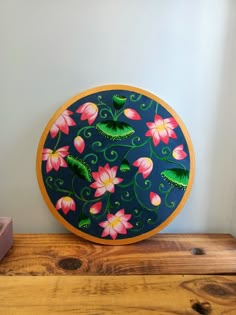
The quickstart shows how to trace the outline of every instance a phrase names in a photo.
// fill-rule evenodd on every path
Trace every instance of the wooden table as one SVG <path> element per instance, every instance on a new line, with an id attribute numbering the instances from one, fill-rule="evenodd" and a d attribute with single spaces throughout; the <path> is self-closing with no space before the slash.
<path id="1" fill-rule="evenodd" d="M 0 264 L 0 315 L 73 314 L 113 315 L 124 314 L 196 315 L 200 314 L 213 315 L 217 314 L 236 315 L 236 240 L 230 234 L 168 234 L 161 234 L 136 244 L 123 246 L 106 246 L 93 244 L 70 234 L 43 234 L 25 235 L 19 234 L 14 236 L 14 246 Z"/>

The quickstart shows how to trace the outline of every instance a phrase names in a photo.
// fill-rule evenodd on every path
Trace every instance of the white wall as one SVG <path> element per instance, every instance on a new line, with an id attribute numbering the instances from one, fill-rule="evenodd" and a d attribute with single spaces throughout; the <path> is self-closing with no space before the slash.
<path id="1" fill-rule="evenodd" d="M 163 231 L 168 232 L 236 232 L 236 216 L 233 212 L 236 207 L 234 196 L 236 189 L 234 161 L 235 157 L 236 73 L 235 61 L 236 51 L 235 41 L 236 35 L 236 1 L 220 0 L 119 0 L 49 0 L 0 0 L 0 149 L 0 216 L 13 216 L 15 232 L 59 232 L 65 229 L 52 217 L 43 200 L 37 184 L 35 172 L 35 160 L 37 145 L 43 129 L 51 115 L 67 100 L 79 92 L 95 86 L 114 83 L 129 84 L 149 90 L 168 102 L 182 118 L 190 132 L 196 153 L 196 175 L 193 191 L 181 214 Z"/>

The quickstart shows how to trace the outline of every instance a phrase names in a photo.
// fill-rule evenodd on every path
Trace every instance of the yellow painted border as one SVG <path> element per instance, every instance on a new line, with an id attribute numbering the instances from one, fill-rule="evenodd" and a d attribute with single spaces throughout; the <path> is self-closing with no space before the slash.
<path id="1" fill-rule="evenodd" d="M 155 234 L 164 228 L 177 216 L 189 197 L 193 182 L 195 170 L 195 162 L 193 146 L 188 132 L 183 122 L 174 110 L 166 103 L 158 97 L 151 93 L 142 89 L 127 85 L 111 84 L 113 85 L 106 85 L 90 89 L 81 93 L 80 93 L 69 100 L 59 108 L 49 121 L 43 132 L 38 146 L 36 164 L 36 172 L 39 186 L 44 199 L 51 212 L 58 221 L 71 232 L 83 238 L 96 243 L 111 245 L 122 245 L 134 243 L 145 239 Z M 44 184 L 41 170 L 42 162 L 42 154 L 45 141 L 52 125 L 55 121 L 67 108 L 80 99 L 95 93 L 111 90 L 118 90 L 120 89 L 144 95 L 154 100 L 163 106 L 177 121 L 185 137 L 188 146 L 190 158 L 190 175 L 188 184 L 184 195 L 178 206 L 168 218 L 157 227 L 150 231 L 135 237 L 119 240 L 111 240 L 99 238 L 89 235 L 77 229 L 67 222 L 58 212 L 49 198 Z"/>

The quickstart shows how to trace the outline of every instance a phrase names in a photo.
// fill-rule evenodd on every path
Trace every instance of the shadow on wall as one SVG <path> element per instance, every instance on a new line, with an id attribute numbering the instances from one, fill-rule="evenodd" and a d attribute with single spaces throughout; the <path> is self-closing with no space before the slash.
<path id="1" fill-rule="evenodd" d="M 216 120 L 214 124 L 214 136 L 213 141 L 209 146 L 208 151 L 211 155 L 211 163 L 209 166 L 209 173 L 208 184 L 210 196 L 208 204 L 207 219 L 209 232 L 216 232 L 216 226 L 222 223 L 222 230 L 219 232 L 227 232 L 236 233 L 236 215 L 233 215 L 233 206 L 236 206 L 235 192 L 236 182 L 235 178 L 236 172 L 234 167 L 236 150 L 235 147 L 235 140 L 236 126 L 235 122 L 236 108 L 236 94 L 235 90 L 236 84 L 236 66 L 235 62 L 236 50 L 235 33 L 236 35 L 236 2 L 226 2 L 225 25 L 224 37 L 222 43 L 222 50 L 221 61 L 219 65 L 219 77 L 218 88 L 215 92 L 218 98 L 215 103 L 216 109 Z M 215 212 L 216 207 L 222 211 Z M 232 209 L 228 209 L 230 205 Z M 221 213 L 225 213 L 224 217 Z"/>

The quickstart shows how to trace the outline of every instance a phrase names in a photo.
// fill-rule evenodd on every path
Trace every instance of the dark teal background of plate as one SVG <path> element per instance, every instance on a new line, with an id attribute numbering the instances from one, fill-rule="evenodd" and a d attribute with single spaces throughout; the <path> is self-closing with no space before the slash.
<path id="1" fill-rule="evenodd" d="M 95 153 L 98 157 L 98 163 L 94 165 L 87 160 L 92 172 L 98 172 L 98 166 L 103 166 L 108 163 L 111 167 L 120 165 L 127 148 L 112 148 L 119 153 L 116 161 L 112 162 L 105 160 L 103 153 L 94 151 L 91 145 L 96 141 L 101 141 L 104 147 L 117 143 L 130 144 L 132 139 L 137 136 L 140 137 L 141 141 L 147 140 L 145 133 L 149 130 L 145 122 L 153 122 L 157 104 L 158 108 L 157 114 L 165 118 L 172 117 L 170 113 L 161 105 L 144 95 L 140 96 L 132 91 L 120 90 L 110 90 L 92 94 L 80 99 L 67 108 L 74 113 L 70 116 L 76 122 L 76 126 L 69 127 L 69 135 L 61 134 L 60 142 L 58 147 L 69 146 L 69 150 L 70 154 L 81 159 L 89 153 Z M 169 190 L 170 184 L 162 178 L 161 173 L 163 170 L 179 167 L 172 163 L 153 159 L 154 166 L 152 172 L 146 179 L 151 182 L 151 186 L 149 190 L 139 189 L 138 193 L 139 198 L 142 202 L 142 207 L 136 199 L 133 199 L 128 202 L 122 201 L 121 196 L 128 193 L 133 197 L 133 191 L 132 186 L 125 189 L 115 185 L 115 191 L 111 196 L 111 205 L 110 212 L 114 214 L 119 210 L 124 208 L 126 214 L 133 215 L 129 221 L 134 227 L 127 230 L 127 235 L 118 234 L 117 239 L 131 238 L 150 231 L 157 227 L 169 217 L 177 207 L 185 194 L 184 190 L 174 187 L 166 199 L 167 203 L 164 202 L 166 195 L 159 190 L 160 184 L 164 184 L 164 189 Z M 133 108 L 138 112 L 142 119 L 137 121 L 128 119 L 125 115 L 121 115 L 119 120 L 123 121 L 131 125 L 135 129 L 135 133 L 129 138 L 115 141 L 104 137 L 95 129 L 91 129 L 91 137 L 85 138 L 86 144 L 84 152 L 79 154 L 72 143 L 77 134 L 78 130 L 88 125 L 88 120 L 80 120 L 81 114 L 76 113 L 77 108 L 87 102 L 98 103 L 98 96 L 113 110 L 113 105 L 112 98 L 114 94 L 126 96 L 127 100 L 124 108 Z M 83 208 L 84 204 L 80 201 L 72 196 L 76 203 L 76 212 L 70 211 L 65 215 L 62 210 L 58 210 L 60 214 L 69 224 L 78 229 L 78 224 L 82 217 L 89 217 L 91 221 L 91 225 L 80 228 L 82 232 L 86 233 L 100 239 L 103 229 L 98 223 L 106 220 L 107 213 L 103 213 L 103 208 L 98 215 L 91 215 L 88 210 L 93 203 L 89 203 Z M 157 146 L 153 147 L 158 155 L 163 156 L 162 151 L 163 147 L 168 146 L 171 151 L 180 144 L 184 144 L 184 150 L 187 154 L 186 158 L 180 161 L 171 160 L 174 162 L 180 162 L 188 171 L 190 168 L 189 149 L 184 134 L 179 126 L 174 129 L 178 139 L 173 139 L 169 138 L 169 142 L 167 146 L 162 142 Z M 124 179 L 122 185 L 133 179 L 139 168 L 132 166 L 134 161 L 141 157 L 148 157 L 150 153 L 149 144 L 145 146 L 136 150 L 132 150 L 127 157 L 131 167 L 129 172 L 121 172 L 118 167 L 117 176 Z M 71 180 L 74 173 L 69 167 L 61 168 L 57 171 L 53 170 L 46 174 L 46 162 L 42 162 L 42 174 L 44 182 L 49 175 L 55 179 L 62 179 L 63 183 L 60 187 L 65 190 L 71 190 Z M 146 210 L 146 207 L 153 207 L 150 203 L 150 191 L 158 193 L 162 200 L 160 207 L 155 211 Z M 56 201 L 67 194 L 59 192 L 50 188 L 45 184 L 46 191 L 52 203 L 56 205 Z M 78 195 L 84 187 L 88 187 L 94 180 L 90 183 L 78 177 L 75 180 L 76 191 Z M 43 148 L 53 148 L 57 140 L 57 136 L 53 139 L 49 132 Z M 140 173 L 137 178 L 139 185 L 145 188 L 143 176 Z M 94 195 L 95 189 L 90 188 L 90 194 L 87 199 L 94 199 Z M 104 120 L 98 115 L 93 125 Z M 137 102 L 131 101 L 132 95 L 135 98 L 141 97 Z M 175 203 L 174 207 L 170 207 L 171 202 Z M 120 204 L 117 208 L 116 204 L 118 200 Z M 105 239 L 112 239 L 108 235 Z M 149 109 L 144 108 L 150 106 Z"/>

